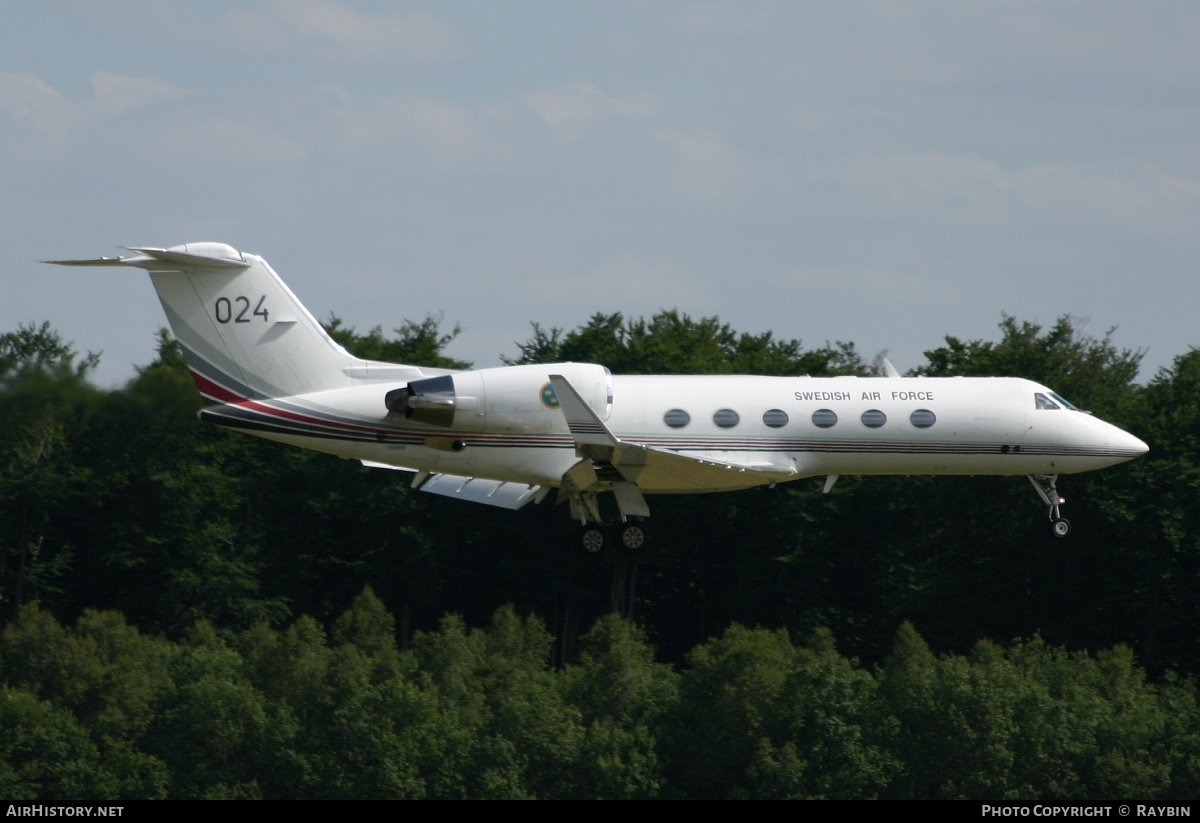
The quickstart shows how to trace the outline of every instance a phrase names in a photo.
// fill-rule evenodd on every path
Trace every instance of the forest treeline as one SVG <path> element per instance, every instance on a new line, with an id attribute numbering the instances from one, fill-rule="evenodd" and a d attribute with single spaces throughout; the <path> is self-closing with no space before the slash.
<path id="1" fill-rule="evenodd" d="M 279 631 L 262 621 L 239 632 L 223 632 L 200 620 L 177 641 L 140 633 L 116 613 L 87 611 L 69 629 L 33 605 L 0 634 L 0 795 L 13 799 L 244 798 L 779 798 L 1194 799 L 1200 791 L 1200 709 L 1194 684 L 1172 677 L 1149 684 L 1126 646 L 1092 656 L 1055 649 L 1038 639 L 1003 648 L 981 641 L 969 655 L 935 655 L 911 626 L 903 624 L 883 662 L 870 670 L 839 653 L 827 631 L 797 645 L 785 631 L 731 627 L 693 650 L 680 670 L 659 662 L 641 629 L 616 615 L 603 616 L 580 640 L 577 662 L 556 668 L 549 663 L 552 638 L 541 621 L 504 606 L 484 628 L 469 629 L 459 617 L 445 617 L 434 631 L 416 631 L 408 651 L 397 648 L 392 615 L 368 589 L 327 630 L 306 616 Z"/>
<path id="2" fill-rule="evenodd" d="M 1147 441 L 1151 453 L 1127 465 L 1059 480 L 1075 530 L 1066 542 L 1045 536 L 1045 510 L 1023 478 L 845 478 L 827 495 L 818 479 L 730 494 L 654 498 L 650 550 L 639 557 L 578 558 L 571 552 L 575 527 L 553 499 L 514 513 L 411 492 L 407 476 L 223 431 L 195 419 L 200 401 L 177 349 L 164 331 L 158 357 L 122 389 L 102 390 L 87 382 L 96 355 L 78 353 L 46 324 L 0 334 L 0 616 L 7 625 L 1 656 L 6 736 L 0 792 L 12 796 L 794 796 L 1195 797 L 1198 717 L 1192 676 L 1200 670 L 1200 352 L 1193 350 L 1139 384 L 1141 353 L 1086 334 L 1068 317 L 1047 328 L 1005 317 L 997 341 L 944 339 L 917 374 L 1028 376 Z M 591 361 L 623 373 L 877 374 L 847 342 L 807 349 L 798 341 L 737 332 L 718 320 L 663 312 L 645 320 L 605 314 L 572 331 L 538 327 L 507 362 Z M 375 359 L 456 367 L 437 319 L 360 333 L 332 318 L 330 331 L 356 354 Z M 498 671 L 511 643 L 524 644 L 520 677 Z M 67 771 L 45 765 L 49 751 L 72 752 Z M 282 672 L 307 660 L 316 668 L 307 675 Z M 370 639 L 347 626 L 373 620 Z"/>

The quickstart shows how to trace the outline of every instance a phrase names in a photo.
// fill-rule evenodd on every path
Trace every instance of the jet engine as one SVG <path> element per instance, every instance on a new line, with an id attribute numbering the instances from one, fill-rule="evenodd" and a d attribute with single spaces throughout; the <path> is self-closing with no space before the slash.
<path id="1" fill-rule="evenodd" d="M 549 379 L 550 374 L 563 374 L 577 391 L 602 419 L 607 419 L 612 407 L 612 379 L 608 369 L 595 364 L 561 363 L 514 366 L 460 372 L 412 381 L 403 387 L 386 392 L 384 402 L 389 414 L 403 414 L 406 419 L 442 429 L 465 432 L 490 431 L 547 431 L 548 415 L 558 413 L 559 403 Z"/>

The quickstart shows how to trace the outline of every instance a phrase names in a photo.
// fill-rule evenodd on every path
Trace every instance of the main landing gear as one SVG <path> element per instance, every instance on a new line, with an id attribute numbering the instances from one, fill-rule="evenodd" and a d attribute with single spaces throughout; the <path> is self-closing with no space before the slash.
<path id="1" fill-rule="evenodd" d="M 1066 501 L 1059 494 L 1056 487 L 1056 475 L 1028 475 L 1029 479 L 1039 496 L 1048 507 L 1049 533 L 1053 538 L 1060 539 L 1067 537 L 1072 529 L 1069 521 L 1061 516 L 1060 506 Z"/>
<path id="2" fill-rule="evenodd" d="M 579 554 L 586 557 L 592 557 L 600 554 L 610 546 L 620 553 L 626 555 L 635 555 L 641 552 L 648 538 L 642 519 L 649 513 L 641 496 L 631 484 L 623 484 L 630 489 L 615 487 L 621 522 L 607 525 L 601 515 L 598 496 L 596 491 L 584 491 L 574 494 L 570 499 L 572 517 L 581 524 L 577 538 L 576 547 Z"/>
<path id="3" fill-rule="evenodd" d="M 629 520 L 625 522 L 611 525 L 600 523 L 588 523 L 580 527 L 577 542 L 577 550 L 581 556 L 592 557 L 600 554 L 611 545 L 619 553 L 626 555 L 634 555 L 640 553 L 647 540 L 645 526 L 638 520 Z"/>

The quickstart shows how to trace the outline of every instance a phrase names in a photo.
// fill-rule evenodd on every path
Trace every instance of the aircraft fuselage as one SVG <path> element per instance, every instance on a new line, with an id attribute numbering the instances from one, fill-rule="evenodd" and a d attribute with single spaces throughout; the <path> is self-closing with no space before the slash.
<path id="1" fill-rule="evenodd" d="M 903 378 L 715 376 L 659 376 L 611 376 L 612 405 L 594 403 L 595 411 L 620 440 L 718 462 L 793 471 L 793 476 L 921 474 L 984 475 L 1069 474 L 1111 466 L 1145 453 L 1141 440 L 1089 414 L 1039 399 L 1052 396 L 1048 388 L 1021 378 Z M 541 401 L 547 372 L 582 363 L 494 370 L 521 387 L 508 392 L 526 401 L 509 403 L 504 412 L 468 410 L 476 418 L 492 417 L 487 425 L 462 424 L 448 428 L 414 422 L 386 411 L 383 398 L 391 383 L 260 401 L 237 400 L 203 410 L 203 418 L 284 442 L 345 457 L 411 469 L 555 487 L 577 459 L 574 440 L 559 408 Z M 769 483 L 756 475 L 730 478 L 729 489 Z M 644 493 L 691 491 L 696 489 L 641 486 Z"/>

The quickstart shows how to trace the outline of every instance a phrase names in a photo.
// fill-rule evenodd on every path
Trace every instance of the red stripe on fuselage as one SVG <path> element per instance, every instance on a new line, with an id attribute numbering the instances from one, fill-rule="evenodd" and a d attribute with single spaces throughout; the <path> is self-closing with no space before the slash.
<path id="1" fill-rule="evenodd" d="M 201 394 L 224 403 L 237 403 L 245 399 L 241 396 L 212 381 L 194 369 L 189 370 L 196 385 Z"/>
<path id="2" fill-rule="evenodd" d="M 203 394 L 227 404 L 254 411 L 267 416 L 347 431 L 375 434 L 380 431 L 380 427 L 354 425 L 280 409 L 241 396 L 223 387 L 192 369 L 191 373 L 199 391 Z"/>

